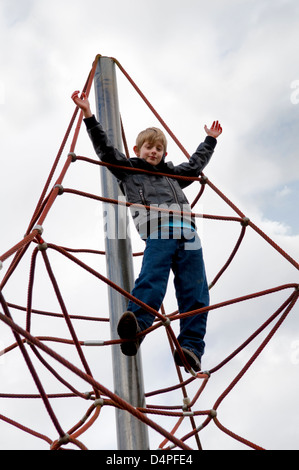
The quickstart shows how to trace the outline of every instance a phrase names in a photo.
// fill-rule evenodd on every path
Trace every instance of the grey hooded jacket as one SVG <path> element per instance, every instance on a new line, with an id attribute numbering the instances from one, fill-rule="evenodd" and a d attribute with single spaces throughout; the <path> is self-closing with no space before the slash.
<path id="1" fill-rule="evenodd" d="M 188 161 L 176 166 L 171 162 L 165 162 L 165 157 L 156 167 L 137 157 L 128 158 L 112 145 L 102 127 L 94 116 L 84 119 L 89 135 L 96 153 L 102 162 L 120 166 L 116 168 L 108 167 L 117 179 L 121 189 L 126 198 L 127 202 L 131 203 L 130 209 L 136 227 L 141 237 L 145 240 L 151 232 L 162 226 L 176 225 L 180 223 L 196 228 L 194 219 L 191 215 L 191 209 L 188 201 L 182 189 L 191 184 L 193 180 L 176 179 L 175 176 L 195 177 L 199 176 L 209 161 L 214 151 L 217 142 L 215 138 L 207 136 L 204 142 L 200 144 Z M 132 169 L 142 170 L 140 172 Z"/>

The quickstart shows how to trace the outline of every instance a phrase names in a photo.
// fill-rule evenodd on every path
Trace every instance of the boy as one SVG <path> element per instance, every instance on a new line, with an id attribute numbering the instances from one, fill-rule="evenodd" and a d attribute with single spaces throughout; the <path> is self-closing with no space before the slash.
<path id="1" fill-rule="evenodd" d="M 131 211 L 135 225 L 140 235 L 146 242 L 141 271 L 132 292 L 133 296 L 159 312 L 166 291 L 170 269 L 174 272 L 174 282 L 180 314 L 209 306 L 209 294 L 200 240 L 196 231 L 195 221 L 191 216 L 191 209 L 182 188 L 187 186 L 193 181 L 176 178 L 174 176 L 187 176 L 198 177 L 211 158 L 219 135 L 223 132 L 220 123 L 215 121 L 210 129 L 205 126 L 207 137 L 188 161 L 176 166 L 169 162 L 165 162 L 167 142 L 163 132 L 156 128 L 149 128 L 139 134 L 134 149 L 136 157 L 127 159 L 124 155 L 112 146 L 102 128 L 92 113 L 85 93 L 79 99 L 79 90 L 72 94 L 73 101 L 83 112 L 85 123 L 96 153 L 103 162 L 111 163 L 120 166 L 109 170 L 116 176 L 128 202 L 132 203 Z M 178 340 L 186 360 L 195 372 L 201 370 L 201 357 L 204 353 L 207 316 L 207 312 L 180 319 L 180 332 Z M 132 356 L 137 353 L 141 340 L 136 335 L 151 326 L 155 317 L 130 300 L 127 311 L 123 314 L 118 325 L 118 333 L 121 339 L 131 340 L 121 343 L 121 348 L 124 355 Z M 174 356 L 177 366 L 184 366 L 179 354 L 176 350 Z M 142 171 L 130 171 L 131 167 Z M 152 207 L 143 209 L 139 205 Z M 161 211 L 153 210 L 160 207 Z"/>

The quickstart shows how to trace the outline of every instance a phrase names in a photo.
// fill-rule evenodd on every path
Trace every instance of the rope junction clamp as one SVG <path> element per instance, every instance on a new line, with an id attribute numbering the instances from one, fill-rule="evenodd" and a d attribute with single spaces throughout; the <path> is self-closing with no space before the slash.
<path id="1" fill-rule="evenodd" d="M 250 221 L 251 220 L 247 217 L 243 217 L 242 222 L 241 220 L 241 225 L 245 227 L 248 226 L 248 225 Z"/>
<path id="2" fill-rule="evenodd" d="M 184 417 L 188 417 L 188 416 L 190 417 L 194 416 L 194 412 L 192 411 L 183 411 L 183 415 Z"/>
<path id="3" fill-rule="evenodd" d="M 61 184 L 57 184 L 53 187 L 56 188 L 58 188 L 59 189 L 58 194 L 59 195 L 63 194 L 64 190 L 63 186 Z"/>
<path id="4" fill-rule="evenodd" d="M 183 408 L 182 406 L 183 411 L 187 411 L 188 409 L 188 407 L 191 401 L 189 397 L 184 397 L 183 400 Z"/>
<path id="5" fill-rule="evenodd" d="M 216 418 L 217 414 L 217 411 L 213 409 L 210 410 L 210 415 L 212 418 Z"/>
<path id="6" fill-rule="evenodd" d="M 187 406 L 189 405 L 191 400 L 190 399 L 188 396 L 186 397 L 184 397 L 183 400 L 184 405 Z"/>
<path id="7" fill-rule="evenodd" d="M 71 156 L 72 158 L 72 162 L 75 162 L 77 159 L 77 155 L 73 152 L 69 152 L 68 156 Z"/>
<path id="8" fill-rule="evenodd" d="M 199 425 L 196 429 L 197 433 L 198 432 L 202 430 L 204 426 L 203 427 L 203 423 Z"/>
<path id="9" fill-rule="evenodd" d="M 166 327 L 170 326 L 171 322 L 171 321 L 168 317 L 164 322 L 163 320 L 163 325 Z"/>
<path id="10" fill-rule="evenodd" d="M 0 271 L 3 267 L 3 264 L 1 260 L 0 261 Z"/>
<path id="11" fill-rule="evenodd" d="M 38 244 L 38 250 L 43 251 L 44 251 L 48 248 L 48 244 L 46 242 L 42 242 L 44 243 Z"/>
<path id="12" fill-rule="evenodd" d="M 43 227 L 40 225 L 35 225 L 32 230 L 32 231 L 37 230 L 40 235 L 43 233 Z"/>
<path id="13" fill-rule="evenodd" d="M 104 399 L 102 398 L 98 398 L 100 399 L 96 399 L 93 404 L 95 406 L 93 407 L 102 406 L 104 405 Z"/>
<path id="14" fill-rule="evenodd" d="M 84 345 L 87 346 L 102 346 L 106 343 L 105 342 L 104 340 L 86 340 L 85 342 L 84 340 Z"/>
<path id="15" fill-rule="evenodd" d="M 98 398 L 100 399 L 96 399 L 93 404 L 94 408 L 97 408 L 99 406 L 103 406 L 104 404 L 104 399 L 102 398 Z M 89 417 L 88 413 L 87 415 L 86 413 L 81 419 L 80 421 L 83 425 L 86 422 Z"/>
<path id="16" fill-rule="evenodd" d="M 211 375 L 210 371 L 206 370 L 207 371 L 202 371 L 201 374 L 206 375 L 207 375 L 209 379 L 211 376 Z"/>
<path id="17" fill-rule="evenodd" d="M 60 437 L 58 441 L 61 445 L 62 442 L 62 444 L 67 443 L 69 442 L 69 438 L 70 438 L 69 434 L 66 433 L 64 436 Z"/>

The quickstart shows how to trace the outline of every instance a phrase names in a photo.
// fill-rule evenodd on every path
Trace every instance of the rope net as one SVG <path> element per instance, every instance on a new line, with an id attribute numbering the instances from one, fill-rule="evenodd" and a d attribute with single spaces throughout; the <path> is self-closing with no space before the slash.
<path id="1" fill-rule="evenodd" d="M 3 274 L 0 292 L 0 326 L 6 345 L 1 352 L 1 367 L 5 366 L 5 380 L 1 381 L 0 397 L 2 410 L 7 410 L 0 417 L 3 434 L 9 433 L 12 426 L 16 431 L 17 441 L 24 439 L 24 447 L 59 449 L 69 447 L 86 449 L 90 447 L 108 449 L 115 432 L 109 430 L 115 408 L 124 410 L 147 425 L 150 433 L 151 447 L 163 449 L 203 449 L 202 438 L 213 422 L 217 429 L 227 440 L 226 446 L 230 448 L 232 439 L 242 448 L 261 449 L 265 447 L 241 435 L 242 426 L 230 430 L 222 421 L 237 413 L 241 394 L 246 393 L 241 384 L 292 311 L 298 298 L 298 282 L 280 283 L 237 296 L 218 298 L 216 286 L 226 278 L 229 286 L 229 268 L 242 271 L 253 233 L 261 242 L 263 254 L 269 248 L 275 255 L 275 263 L 279 260 L 290 265 L 290 274 L 299 268 L 298 263 L 259 228 L 203 174 L 198 178 L 192 178 L 200 189 L 192 204 L 195 218 L 211 225 L 215 238 L 232 226 L 229 239 L 233 246 L 225 247 L 212 243 L 213 257 L 218 267 L 212 278 L 210 288 L 215 300 L 208 309 L 212 318 L 210 349 L 214 342 L 213 316 L 221 312 L 234 324 L 244 322 L 244 339 L 229 337 L 221 359 L 210 354 L 210 361 L 215 361 L 207 371 L 184 376 L 185 371 L 175 365 L 172 356 L 177 325 L 182 315 L 201 314 L 197 311 L 180 314 L 173 307 L 173 294 L 167 297 L 160 312 L 155 312 L 156 321 L 146 333 L 149 337 L 142 345 L 146 408 L 135 408 L 111 391 L 113 387 L 111 375 L 111 346 L 119 347 L 121 339 L 109 339 L 109 317 L 106 296 L 102 296 L 103 285 L 110 286 L 128 299 L 133 297 L 112 282 L 105 276 L 105 250 L 95 246 L 91 233 L 97 232 L 97 245 L 103 242 L 99 235 L 101 228 L 96 225 L 102 204 L 116 204 L 120 201 L 103 198 L 96 192 L 92 193 L 67 186 L 69 174 L 77 170 L 79 182 L 83 165 L 89 168 L 88 186 L 93 175 L 98 186 L 98 174 L 93 170 L 101 165 L 110 166 L 93 158 L 77 155 L 75 151 L 81 128 L 82 116 L 76 107 L 25 235 L 20 241 L 0 257 L 0 266 Z M 207 190 L 229 209 L 230 215 L 213 215 L 195 211 Z M 117 60 L 113 59 L 119 69 L 187 158 L 188 153 Z M 256 263 L 251 263 L 250 284 L 243 283 L 247 289 L 261 282 L 263 286 L 267 279 L 255 275 Z M 98 55 L 84 87 L 86 94 L 90 93 Z M 72 142 L 54 185 L 52 181 L 58 169 L 69 138 Z M 262 302 L 263 317 L 254 318 L 248 313 L 256 309 L 256 302 Z M 68 218 L 71 214 L 78 222 L 75 231 L 68 233 Z M 134 263 L 138 265 L 142 257 L 142 250 L 133 254 Z M 212 429 L 215 448 L 221 436 Z M 277 397 L 278 406 L 282 406 L 283 397 Z M 18 442 L 14 442 L 11 447 L 18 448 Z M 124 145 L 127 150 L 126 139 L 123 133 Z M 235 313 L 229 318 L 228 310 Z M 165 318 L 170 320 L 165 328 Z M 155 340 L 158 348 L 152 347 Z M 255 412 L 249 406 L 249 413 Z"/>

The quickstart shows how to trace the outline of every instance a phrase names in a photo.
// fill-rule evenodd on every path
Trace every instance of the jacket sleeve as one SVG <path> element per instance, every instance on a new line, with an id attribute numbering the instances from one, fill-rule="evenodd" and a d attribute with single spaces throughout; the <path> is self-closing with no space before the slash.
<path id="1" fill-rule="evenodd" d="M 174 167 L 174 174 L 184 176 L 198 177 L 209 162 L 211 158 L 217 143 L 217 140 L 213 137 L 207 136 L 204 142 L 201 143 L 196 150 L 196 152 L 191 156 L 189 160 L 181 164 Z M 183 182 L 181 179 L 179 182 L 182 187 L 187 186 L 191 182 Z"/>
<path id="2" fill-rule="evenodd" d="M 93 115 L 92 117 L 84 119 L 88 134 L 92 142 L 95 151 L 100 160 L 104 162 L 126 167 L 131 166 L 128 160 L 124 154 L 114 147 L 108 138 L 106 133 L 103 129 L 101 125 Z M 115 169 L 109 168 L 110 170 L 116 177 L 121 179 L 122 173 L 122 169 Z"/>

